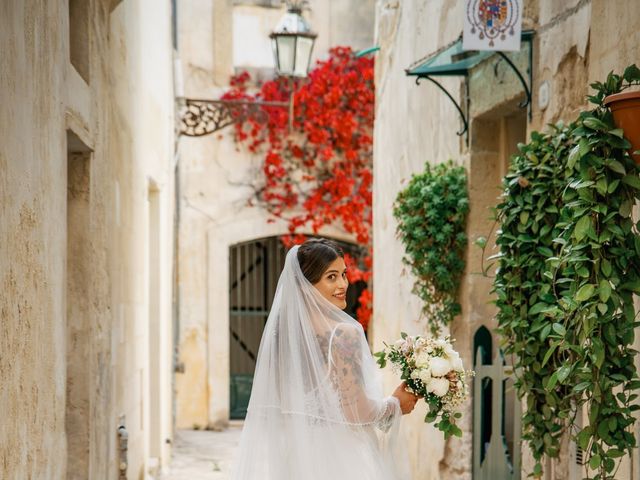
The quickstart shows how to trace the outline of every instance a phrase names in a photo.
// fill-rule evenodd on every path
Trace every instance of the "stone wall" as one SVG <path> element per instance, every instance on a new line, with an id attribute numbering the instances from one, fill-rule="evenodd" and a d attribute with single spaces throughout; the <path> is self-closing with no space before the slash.
<path id="1" fill-rule="evenodd" d="M 496 204 L 500 182 L 518 142 L 526 140 L 532 130 L 542 128 L 549 122 L 573 119 L 585 106 L 589 83 L 604 78 L 610 70 L 620 71 L 628 64 L 637 62 L 639 3 L 629 0 L 611 2 L 583 0 L 564 2 L 541 0 L 525 2 L 523 28 L 536 30 L 533 45 L 533 105 L 531 122 L 518 104 L 523 99 L 523 90 L 515 75 L 493 56 L 479 65 L 469 74 L 470 108 L 470 129 L 468 140 L 455 135 L 461 124 L 454 106 L 436 87 L 424 80 L 418 87 L 403 71 L 413 63 L 455 40 L 462 30 L 463 3 L 447 0 L 410 2 L 377 0 L 377 43 L 381 48 L 376 58 L 376 90 L 377 98 L 374 161 L 374 315 L 372 334 L 375 349 L 399 336 L 400 331 L 419 333 L 424 331 L 426 321 L 420 318 L 420 302 L 411 292 L 412 280 L 402 263 L 403 249 L 395 235 L 396 223 L 392 215 L 393 200 L 411 174 L 422 171 L 425 162 L 440 163 L 450 158 L 468 168 L 471 208 L 467 230 L 470 242 L 491 232 L 490 207 Z M 403 428 L 415 479 L 471 479 L 471 408 L 469 404 L 462 422 L 464 437 L 444 442 L 441 434 L 423 423 L 424 406 L 405 420 Z M 473 335 L 479 326 L 494 327 L 495 308 L 489 304 L 492 280 L 482 277 L 481 251 L 469 245 L 466 256 L 467 266 L 461 290 L 462 313 L 450 329 L 466 365 L 472 365 Z M 563 460 L 547 468 L 549 478 L 574 478 L 575 472 L 570 463 L 571 446 L 567 444 Z M 442 84 L 459 102 L 464 96 L 464 85 L 459 77 L 438 77 Z M 551 94 L 548 105 L 541 104 L 539 92 L 543 81 Z M 518 66 L 526 73 L 527 55 L 509 54 Z M 633 478 L 628 461 L 619 472 L 620 478 Z M 386 386 L 390 392 L 398 379 L 387 373 Z"/>
<path id="2" fill-rule="evenodd" d="M 5 418 L 0 433 L 0 477 L 15 479 L 40 478 L 117 478 L 119 461 L 116 429 L 122 416 L 129 434 L 129 478 L 142 478 L 152 455 L 167 463 L 169 451 L 165 439 L 171 439 L 171 295 L 174 135 L 170 4 L 150 1 L 54 1 L 8 0 L 0 8 L 0 44 L 4 45 L 0 61 L 0 262 L 0 332 L 0 400 Z M 149 246 L 154 237 L 158 245 L 154 261 L 158 282 L 150 282 Z M 154 218 L 149 212 L 149 190 L 157 191 L 159 207 Z M 157 331 L 156 350 L 150 344 L 150 331 Z M 152 379 L 150 362 L 159 365 Z M 158 424 L 152 437 L 149 423 Z"/>

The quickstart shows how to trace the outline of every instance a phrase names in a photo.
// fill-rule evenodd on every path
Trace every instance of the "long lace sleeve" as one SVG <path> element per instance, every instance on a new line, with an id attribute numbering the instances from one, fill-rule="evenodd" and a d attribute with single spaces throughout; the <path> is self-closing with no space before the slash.
<path id="1" fill-rule="evenodd" d="M 373 362 L 370 352 L 362 347 L 367 345 L 364 339 L 362 330 L 356 325 L 345 324 L 337 327 L 332 334 L 329 348 L 330 370 L 330 376 L 332 383 L 338 394 L 341 408 L 347 422 L 358 424 L 373 424 L 383 431 L 387 431 L 401 414 L 398 398 L 391 396 L 384 398 L 376 397 L 375 391 L 373 387 L 374 379 L 364 378 L 363 362 Z"/>

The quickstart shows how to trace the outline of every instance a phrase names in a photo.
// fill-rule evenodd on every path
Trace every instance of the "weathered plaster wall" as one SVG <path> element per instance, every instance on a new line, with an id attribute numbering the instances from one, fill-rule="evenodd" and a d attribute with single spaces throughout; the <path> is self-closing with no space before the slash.
<path id="1" fill-rule="evenodd" d="M 153 0 L 120 3 L 110 15 L 110 78 L 113 83 L 113 99 L 110 113 L 113 126 L 111 145 L 116 174 L 111 187 L 115 196 L 116 222 L 115 235 L 122 256 L 114 265 L 115 335 L 112 342 L 116 379 L 114 397 L 118 417 L 124 416 L 129 435 L 130 475 L 135 478 L 154 468 L 154 457 L 164 466 L 168 465 L 170 450 L 166 440 L 172 438 L 172 313 L 172 249 L 174 197 L 173 177 L 174 169 L 173 61 L 171 33 L 171 2 L 158 3 Z M 149 254 L 153 244 L 156 250 L 155 257 Z M 155 220 L 151 213 L 152 207 L 157 210 Z"/>
<path id="2" fill-rule="evenodd" d="M 460 139 L 454 133 L 460 128 L 457 112 L 445 97 L 427 81 L 418 86 L 403 71 L 413 62 L 455 39 L 462 28 L 461 2 L 450 1 L 422 2 L 377 1 L 377 43 L 381 48 L 376 58 L 376 94 L 377 100 L 374 139 L 374 314 L 371 335 L 375 350 L 381 349 L 383 341 L 391 341 L 399 336 L 401 330 L 412 334 L 423 333 L 424 322 L 420 315 L 421 304 L 412 291 L 412 279 L 402 262 L 403 248 L 396 236 L 396 222 L 392 214 L 395 197 L 411 174 L 422 171 L 426 162 L 437 163 L 452 159 L 457 163 L 462 163 Z M 411 415 L 403 419 L 404 437 L 403 441 L 408 451 L 414 478 L 441 479 L 441 464 L 455 459 L 445 455 L 445 443 L 441 435 L 432 426 L 422 423 L 427 407 L 421 403 Z M 400 382 L 392 372 L 385 371 L 386 390 L 390 392 Z M 443 84 L 455 92 L 460 85 L 456 78 L 443 80 Z M 469 365 L 469 357 L 463 352 L 464 362 Z"/>
<path id="3" fill-rule="evenodd" d="M 117 478 L 118 467 L 116 430 L 119 415 L 124 414 L 129 432 L 129 479 L 142 477 L 150 448 L 148 372 L 150 360 L 161 364 L 164 385 L 157 390 L 163 406 L 154 421 L 161 425 L 162 442 L 171 436 L 170 342 L 173 137 L 173 110 L 170 2 L 96 1 L 84 2 L 85 18 L 72 17 L 71 31 L 83 30 L 86 50 L 80 49 L 82 77 L 71 64 L 68 1 L 6 1 L 0 7 L 0 44 L 4 45 L 0 61 L 0 278 L 2 289 L 0 300 L 0 401 L 4 414 L 0 436 L 0 478 Z M 158 224 L 162 239 L 158 260 L 160 276 L 158 318 L 165 331 L 161 355 L 152 360 L 148 354 L 149 294 L 147 259 L 147 200 L 150 177 L 156 182 L 162 198 Z M 167 446 L 161 456 L 168 461 Z M 67 450 L 74 460 L 67 463 Z"/>
<path id="4" fill-rule="evenodd" d="M 176 376 L 177 396 L 177 427 L 182 428 L 222 428 L 229 419 L 228 248 L 237 243 L 267 236 L 283 234 L 287 231 L 281 223 L 268 224 L 266 215 L 258 209 L 246 206 L 254 191 L 247 186 L 260 173 L 261 157 L 252 157 L 237 149 L 228 130 L 206 137 L 180 139 L 180 249 L 179 264 L 180 292 L 180 359 L 186 370 Z M 179 47 L 184 75 L 184 95 L 189 98 L 218 98 L 228 86 L 228 79 L 235 69 L 249 69 L 264 75 L 271 75 L 267 66 L 273 66 L 268 36 L 285 10 L 255 6 L 250 2 L 242 2 L 185 0 L 179 3 Z M 311 12 L 304 12 L 318 37 L 314 50 L 315 59 L 324 57 L 331 45 L 351 45 L 357 50 L 373 44 L 374 17 L 373 0 L 344 2 L 313 2 Z M 234 26 L 258 25 L 254 30 L 233 31 Z M 259 51 L 245 52 L 248 47 L 266 44 L 267 48 Z M 343 28 L 348 16 L 350 29 Z"/>
<path id="5" fill-rule="evenodd" d="M 53 99 L 65 97 L 64 45 L 64 23 L 53 21 L 52 15 L 60 18 L 62 2 L 2 2 L 0 9 L 0 40 L 4 52 L 0 59 L 0 94 L 3 106 L 0 110 L 0 128 L 2 139 L 0 150 L 0 273 L 2 294 L 0 298 L 1 331 L 0 344 L 0 376 L 3 380 L 0 389 L 0 403 L 3 407 L 4 417 L 0 431 L 0 476 L 7 478 L 64 478 L 66 457 L 64 428 L 65 396 L 65 332 L 62 321 L 65 314 L 63 275 L 64 271 L 64 224 L 42 221 L 66 210 L 66 166 L 63 103 Z M 47 255 L 51 250 L 59 255 Z"/>
<path id="6" fill-rule="evenodd" d="M 376 43 L 382 47 L 376 58 L 376 89 L 377 99 L 374 159 L 374 313 L 372 336 L 376 350 L 385 341 L 396 339 L 400 332 L 418 333 L 424 331 L 425 322 L 420 317 L 420 303 L 411 293 L 412 279 L 401 262 L 403 250 L 395 235 L 396 223 L 392 215 L 393 200 L 411 174 L 422 171 L 424 162 L 439 163 L 451 158 L 468 168 L 471 210 L 467 229 L 470 241 L 489 234 L 491 227 L 489 208 L 497 203 L 498 185 L 517 142 L 524 140 L 526 135 L 552 121 L 573 119 L 586 104 L 589 83 L 605 77 L 609 70 L 621 71 L 626 65 L 637 61 L 638 34 L 636 27 L 640 6 L 637 2 L 574 0 L 567 2 L 540 0 L 526 2 L 523 27 L 536 29 L 533 56 L 533 109 L 531 122 L 517 105 L 523 94 L 517 78 L 501 63 L 494 74 L 495 59 L 482 62 L 469 76 L 471 97 L 469 146 L 454 134 L 461 127 L 457 113 L 448 99 L 429 82 L 416 86 L 403 69 L 457 38 L 462 29 L 462 2 L 425 0 L 412 2 L 377 0 Z M 440 433 L 422 423 L 424 411 L 420 410 L 404 420 L 404 433 L 415 478 L 436 479 L 471 479 L 471 410 L 467 408 L 463 420 L 464 438 L 444 442 Z M 481 276 L 480 249 L 471 245 L 466 253 L 467 268 L 461 290 L 462 315 L 452 325 L 451 332 L 467 366 L 471 365 L 473 334 L 480 325 L 494 327 L 495 308 L 489 304 L 491 281 Z M 548 467 L 549 478 L 574 478 L 569 454 L 573 447 L 567 444 L 563 460 Z M 439 77 L 442 84 L 458 99 L 462 99 L 464 91 L 458 78 Z M 549 82 L 551 99 L 545 110 L 538 107 L 538 89 L 543 81 Z M 624 464 L 619 472 L 620 478 L 633 478 L 629 464 Z M 386 386 L 390 392 L 398 379 L 387 373 Z M 526 55 L 512 56 L 517 65 L 526 68 Z M 524 467 L 531 465 L 525 458 Z"/>

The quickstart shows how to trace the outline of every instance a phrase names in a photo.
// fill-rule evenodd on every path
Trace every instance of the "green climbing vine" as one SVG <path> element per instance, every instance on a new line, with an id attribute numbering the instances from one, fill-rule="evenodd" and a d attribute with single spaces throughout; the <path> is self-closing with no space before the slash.
<path id="1" fill-rule="evenodd" d="M 584 452 L 585 476 L 596 480 L 615 479 L 620 458 L 637 447 L 633 431 L 637 394 L 640 384 L 634 363 L 634 330 L 638 325 L 632 295 L 640 293 L 640 224 L 632 220 L 632 207 L 640 197 L 639 169 L 627 152 L 630 147 L 621 130 L 614 126 L 610 111 L 602 105 L 604 97 L 640 80 L 640 71 L 635 65 L 627 68 L 622 76 L 610 74 L 605 83 L 594 83 L 595 94 L 589 98 L 596 108 L 580 114 L 575 123 L 554 125 L 548 133 L 533 132 L 529 143 L 521 146 L 503 183 L 503 197 L 497 208 L 499 265 L 494 283 L 498 310 L 498 330 L 503 338 L 505 353 L 514 355 L 517 374 L 516 386 L 526 402 L 523 417 L 523 438 L 528 441 L 536 463 L 532 476 L 541 477 L 543 456 L 558 457 L 561 436 L 568 432 Z M 583 408 L 587 415 L 579 422 L 576 417 Z"/>
<path id="2" fill-rule="evenodd" d="M 438 334 L 443 326 L 448 325 L 461 310 L 458 300 L 458 292 L 462 274 L 465 268 L 464 253 L 467 243 L 467 238 L 465 232 L 467 215 L 469 208 L 466 173 L 463 167 L 456 166 L 450 161 L 435 167 L 427 164 L 424 173 L 413 175 L 406 188 L 397 195 L 393 213 L 398 222 L 397 233 L 405 248 L 404 262 L 409 265 L 415 279 L 413 291 L 424 302 L 423 312 L 427 318 L 432 333 Z"/>

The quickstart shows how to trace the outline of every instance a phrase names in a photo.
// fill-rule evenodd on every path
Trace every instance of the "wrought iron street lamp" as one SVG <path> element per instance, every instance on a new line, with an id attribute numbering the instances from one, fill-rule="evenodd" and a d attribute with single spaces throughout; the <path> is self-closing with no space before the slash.
<path id="1" fill-rule="evenodd" d="M 201 136 L 213 133 L 234 123 L 240 122 L 250 117 L 259 121 L 265 121 L 269 118 L 263 107 L 280 107 L 289 109 L 289 129 L 292 130 L 294 99 L 294 78 L 307 78 L 314 43 L 317 35 L 311 32 L 309 25 L 302 16 L 302 10 L 305 0 L 288 0 L 287 5 L 287 11 L 274 30 L 270 35 L 275 58 L 276 73 L 280 76 L 290 77 L 291 95 L 289 102 L 248 101 L 240 100 L 222 100 L 184 99 L 184 108 L 180 117 L 181 123 L 181 134 L 188 136 Z"/>
<path id="2" fill-rule="evenodd" d="M 277 73 L 281 76 L 294 77 L 307 77 L 314 43 L 317 34 L 311 32 L 310 26 L 302 16 L 302 1 L 291 1 L 287 3 L 288 9 L 270 36 L 274 54 Z"/>

